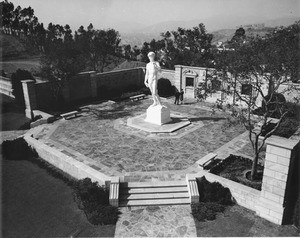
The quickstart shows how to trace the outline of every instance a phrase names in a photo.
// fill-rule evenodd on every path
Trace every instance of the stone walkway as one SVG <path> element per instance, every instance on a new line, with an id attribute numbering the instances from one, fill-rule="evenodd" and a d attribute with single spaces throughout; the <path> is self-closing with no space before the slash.
<path id="1" fill-rule="evenodd" d="M 191 214 L 191 210 L 190 205 L 183 205 L 179 206 L 160 206 L 138 207 L 134 207 L 130 208 L 126 207 L 121 209 L 122 214 L 117 223 L 116 228 L 115 237 L 139 237 L 143 236 L 150 237 L 196 237 L 197 235 L 194 220 Z"/>

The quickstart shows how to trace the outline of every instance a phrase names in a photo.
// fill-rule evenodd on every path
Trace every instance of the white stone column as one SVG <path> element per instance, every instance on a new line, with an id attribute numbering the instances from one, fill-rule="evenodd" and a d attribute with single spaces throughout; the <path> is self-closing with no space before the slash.
<path id="1" fill-rule="evenodd" d="M 282 224 L 284 211 L 285 207 L 285 199 L 287 186 L 287 182 L 289 177 L 290 165 L 292 156 L 295 152 L 295 148 L 299 142 L 298 140 L 293 140 L 280 137 L 276 136 L 272 136 L 266 140 L 267 147 L 264 170 L 262 185 L 261 196 L 259 200 L 256 205 L 256 211 L 259 216 L 277 224 Z"/>
<path id="2" fill-rule="evenodd" d="M 96 98 L 97 96 L 97 88 L 96 75 L 96 71 L 92 71 L 94 72 L 90 73 L 91 91 L 91 94 L 92 98 Z"/>
<path id="3" fill-rule="evenodd" d="M 37 109 L 37 104 L 35 86 L 35 81 L 31 80 L 23 80 L 22 83 L 23 90 L 25 103 L 25 114 L 27 118 L 33 119 L 32 116 L 33 115 L 32 111 L 36 109 Z"/>

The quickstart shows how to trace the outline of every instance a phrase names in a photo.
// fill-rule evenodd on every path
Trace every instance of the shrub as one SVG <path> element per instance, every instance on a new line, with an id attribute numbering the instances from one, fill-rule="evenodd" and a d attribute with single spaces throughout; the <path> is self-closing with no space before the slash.
<path id="1" fill-rule="evenodd" d="M 222 205 L 217 203 L 210 202 L 206 203 L 201 202 L 199 203 L 192 203 L 191 206 L 192 210 L 192 214 L 198 221 L 213 220 L 216 218 L 217 213 L 223 212 L 225 210 L 225 206 Z"/>
<path id="2" fill-rule="evenodd" d="M 109 205 L 109 190 L 104 187 L 100 187 L 97 182 L 92 182 L 90 178 L 86 178 L 81 180 L 80 180 L 75 184 L 74 189 L 74 198 L 78 205 L 78 207 L 84 211 L 86 215 L 89 222 L 95 225 L 104 224 L 115 224 L 118 218 L 119 213 L 118 208 Z"/>
<path id="3" fill-rule="evenodd" d="M 41 115 L 37 115 L 30 121 L 33 122 L 34 122 L 42 118 L 42 116 Z"/>
<path id="4" fill-rule="evenodd" d="M 299 121 L 297 119 L 293 118 L 285 118 L 280 124 L 276 131 L 275 130 L 274 135 L 277 135 L 283 137 L 288 138 L 294 134 L 297 130 L 299 125 Z"/>
<path id="5" fill-rule="evenodd" d="M 164 78 L 160 78 L 157 83 L 157 87 L 158 93 L 160 96 L 169 96 L 174 95 L 174 89 L 171 84 L 171 83 L 168 79 Z"/>
<path id="6" fill-rule="evenodd" d="M 12 160 L 22 160 L 26 159 L 28 160 L 32 160 L 32 158 L 37 158 L 38 156 L 35 150 L 32 149 L 27 143 L 23 137 L 21 137 L 14 140 L 8 141 L 4 141 L 1 146 L 2 152 L 2 154 L 5 159 Z"/>
<path id="7" fill-rule="evenodd" d="M 25 123 L 19 127 L 19 130 L 27 130 L 31 128 L 30 124 L 33 122 L 34 122 L 42 118 L 42 116 L 40 115 L 36 115 L 35 117 L 28 122 Z"/>
<path id="8" fill-rule="evenodd" d="M 58 118 L 59 117 L 54 116 L 50 116 L 52 117 L 47 118 L 47 123 L 51 123 L 55 122 Z"/>
<path id="9" fill-rule="evenodd" d="M 192 203 L 191 207 L 192 211 L 192 214 L 198 221 L 213 220 L 216 218 L 217 213 L 223 212 L 226 208 L 226 206 L 235 204 L 234 203 L 229 189 L 222 186 L 220 183 L 216 182 L 211 183 L 207 181 L 204 176 L 199 179 L 197 177 L 197 182 L 199 193 L 200 203 Z"/>
<path id="10" fill-rule="evenodd" d="M 223 205 L 232 205 L 233 203 L 232 197 L 231 193 L 229 189 L 222 186 L 220 183 L 216 182 L 210 183 L 203 175 L 203 177 L 199 179 L 197 177 L 197 182 L 199 193 L 200 198 L 200 202 L 210 202 L 217 203 Z"/>

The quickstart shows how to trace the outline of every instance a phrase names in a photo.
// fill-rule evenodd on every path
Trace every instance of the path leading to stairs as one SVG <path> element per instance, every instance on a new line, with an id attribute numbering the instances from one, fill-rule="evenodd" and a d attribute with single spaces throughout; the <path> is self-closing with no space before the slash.
<path id="1" fill-rule="evenodd" d="M 121 215 L 116 227 L 115 237 L 139 237 L 143 236 L 152 237 L 196 237 L 197 235 L 194 220 L 191 214 L 191 210 L 190 205 L 182 205 L 178 206 L 160 206 L 138 207 L 127 207 L 121 208 L 122 215 Z"/>

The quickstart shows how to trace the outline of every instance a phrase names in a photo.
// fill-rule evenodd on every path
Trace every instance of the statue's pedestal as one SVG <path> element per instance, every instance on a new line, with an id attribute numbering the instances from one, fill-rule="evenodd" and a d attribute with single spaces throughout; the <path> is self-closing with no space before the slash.
<path id="1" fill-rule="evenodd" d="M 158 105 L 154 106 L 150 106 L 147 110 L 147 115 L 145 121 L 153 124 L 160 125 L 161 125 L 169 122 L 173 120 L 170 117 L 170 109 L 165 106 L 161 105 Z"/>

